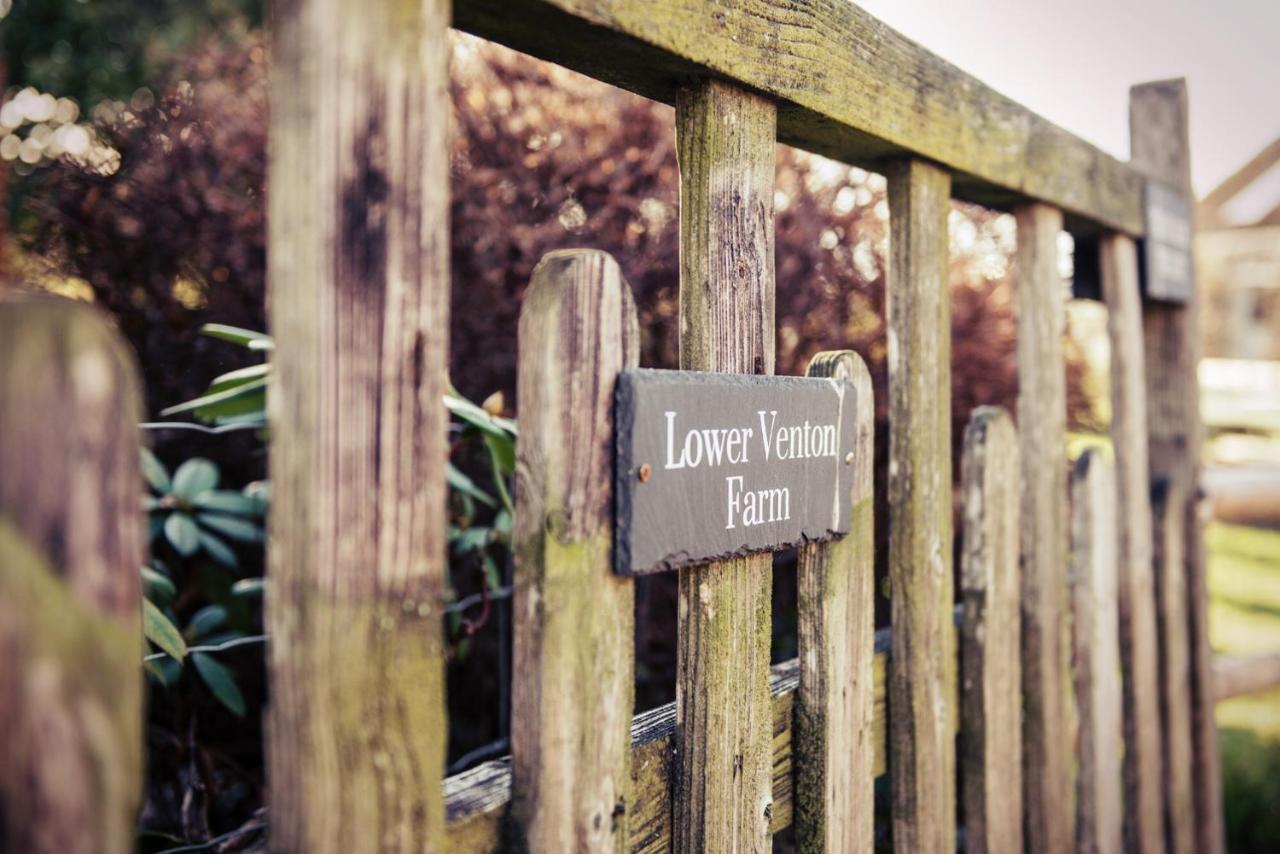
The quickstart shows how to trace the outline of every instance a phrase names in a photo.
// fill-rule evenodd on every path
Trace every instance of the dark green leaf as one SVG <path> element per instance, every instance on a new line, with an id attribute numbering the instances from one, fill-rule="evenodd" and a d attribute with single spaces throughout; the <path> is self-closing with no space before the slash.
<path id="1" fill-rule="evenodd" d="M 261 506 L 260 502 L 237 491 L 229 490 L 211 490 L 195 495 L 191 502 L 197 508 L 244 516 L 254 516 L 259 515 Z"/>
<path id="2" fill-rule="evenodd" d="M 272 337 L 264 333 L 223 324 L 209 323 L 201 326 L 200 330 L 202 334 L 244 346 L 251 347 L 256 342 L 268 345 L 272 343 Z"/>
<path id="3" fill-rule="evenodd" d="M 262 578 L 246 578 L 238 581 L 232 585 L 231 590 L 233 595 L 245 597 L 259 597 L 263 595 L 265 588 L 265 580 Z"/>
<path id="4" fill-rule="evenodd" d="M 199 530 L 194 521 L 190 516 L 184 513 L 175 512 L 170 514 L 164 521 L 164 534 L 177 552 L 185 557 L 189 557 L 199 549 Z"/>
<path id="5" fill-rule="evenodd" d="M 475 527 L 464 530 L 460 533 L 456 541 L 456 547 L 458 551 L 464 553 L 482 549 L 488 544 L 490 537 L 490 529 L 482 527 Z"/>
<path id="6" fill-rule="evenodd" d="M 141 571 L 145 596 L 150 600 L 161 605 L 168 605 L 176 595 L 176 589 L 172 581 L 165 575 L 150 566 L 142 566 Z"/>
<path id="7" fill-rule="evenodd" d="M 171 482 L 169 474 L 163 465 L 152 452 L 144 447 L 141 451 L 141 467 L 144 478 L 151 488 L 161 494 L 167 494 L 171 489 Z"/>
<path id="8" fill-rule="evenodd" d="M 219 479 L 219 471 L 217 466 L 207 459 L 196 457 L 184 461 L 178 468 L 173 477 L 173 493 L 181 498 L 189 501 L 197 495 L 215 488 Z"/>
<path id="9" fill-rule="evenodd" d="M 234 551 L 218 537 L 201 529 L 198 533 L 200 544 L 209 555 L 218 563 L 227 568 L 234 569 L 239 565 L 238 559 Z"/>
<path id="10" fill-rule="evenodd" d="M 183 636 L 163 612 L 149 600 L 144 598 L 142 603 L 143 611 L 143 624 L 145 637 L 158 648 L 178 660 L 184 659 L 188 651 Z"/>
<path id="11" fill-rule="evenodd" d="M 186 627 L 184 634 L 188 640 L 194 641 L 221 627 L 227 622 L 227 610 L 219 605 L 208 605 L 196 612 Z"/>
<path id="12" fill-rule="evenodd" d="M 262 529 L 257 525 L 238 517 L 216 513 L 202 513 L 197 514 L 198 521 L 203 525 L 240 542 L 261 542 L 264 537 Z"/>
<path id="13" fill-rule="evenodd" d="M 450 463 L 446 464 L 446 475 L 449 486 L 456 491 L 472 498 L 490 507 L 496 506 L 494 499 L 476 486 L 473 480 Z"/>
<path id="14" fill-rule="evenodd" d="M 162 410 L 161 415 L 166 416 L 188 412 L 192 412 L 198 417 L 206 421 L 230 416 L 259 415 L 265 410 L 266 379 L 259 379 L 220 391 L 204 395 Z"/>
<path id="15" fill-rule="evenodd" d="M 180 661 L 167 657 L 161 659 L 145 661 L 144 666 L 149 675 L 162 685 L 168 687 L 176 683 L 181 674 L 182 666 Z"/>
<path id="16" fill-rule="evenodd" d="M 444 403 L 451 413 L 464 422 L 496 438 L 508 438 L 516 435 L 516 423 L 510 419 L 492 416 L 482 408 L 461 396 L 455 390 L 451 390 L 444 395 Z"/>
<path id="17" fill-rule="evenodd" d="M 245 713 L 245 702 L 232 673 L 229 669 L 205 653 L 192 653 L 191 659 L 197 671 L 214 696 L 229 710 L 238 717 L 243 717 Z"/>
<path id="18" fill-rule="evenodd" d="M 511 437 L 501 437 L 486 433 L 484 437 L 496 469 L 504 475 L 514 475 L 516 458 L 514 442 Z"/>
<path id="19" fill-rule="evenodd" d="M 248 383 L 269 376 L 270 363 L 261 363 L 225 373 L 214 378 L 206 390 L 206 394 L 220 391 L 241 386 Z"/>

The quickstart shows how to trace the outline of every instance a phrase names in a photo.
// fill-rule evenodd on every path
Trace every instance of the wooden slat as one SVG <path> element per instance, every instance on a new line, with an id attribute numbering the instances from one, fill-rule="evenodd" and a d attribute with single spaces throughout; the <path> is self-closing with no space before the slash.
<path id="1" fill-rule="evenodd" d="M 448 267 L 448 2 L 299 0 L 276 3 L 273 13 L 269 244 L 270 322 L 276 341 L 269 406 L 272 425 L 269 628 L 271 695 L 267 720 L 272 846 L 279 851 L 338 852 L 440 850 L 445 829 L 441 785 L 445 754 L 444 659 L 441 605 L 444 591 L 446 414 L 441 402 L 446 386 Z"/>
<path id="2" fill-rule="evenodd" d="M 1040 203 L 1016 209 L 1017 241 L 1015 272 L 1017 318 L 1018 428 L 1022 466 L 1021 560 L 1022 564 L 1022 667 L 1025 703 L 1024 774 L 1027 845 L 1036 852 L 1067 852 L 1073 847 L 1074 831 L 1072 766 L 1073 714 L 1069 670 L 1069 610 L 1067 584 L 1066 429 L 1065 364 L 1062 339 L 1065 325 L 1065 289 L 1058 263 L 1062 216 L 1058 210 Z"/>
<path id="3" fill-rule="evenodd" d="M 144 782 L 142 641 L 139 567 L 145 556 L 138 422 L 142 415 L 141 388 L 134 356 L 107 319 L 89 306 L 47 296 L 0 302 L 0 850 L 36 854 L 80 854 L 133 851 Z"/>
<path id="4" fill-rule="evenodd" d="M 680 171 L 680 361 L 681 369 L 771 375 L 774 362 L 774 263 L 773 186 L 775 166 L 775 108 L 769 101 L 719 82 L 704 80 L 679 91 L 676 108 L 677 149 Z M 770 712 L 768 689 L 771 631 L 771 555 L 765 554 L 679 570 L 677 703 L 678 795 L 674 805 L 674 834 L 677 850 L 764 850 L 768 847 L 772 795 L 769 742 Z"/>
<path id="5" fill-rule="evenodd" d="M 1185 578 L 1184 531 L 1186 502 L 1179 487 L 1162 480 L 1152 492 L 1154 563 L 1159 648 L 1164 808 L 1168 850 L 1177 854 L 1191 854 L 1195 849 L 1195 808 L 1192 781 L 1192 754 L 1189 623 Z"/>
<path id="6" fill-rule="evenodd" d="M 862 358 L 851 351 L 820 352 L 809 364 L 808 375 L 849 380 L 853 386 L 852 399 L 845 400 L 844 407 L 856 407 L 855 469 L 849 531 L 843 538 L 800 548 L 797 582 L 798 598 L 799 689 L 794 706 L 794 808 L 798 851 L 870 851 L 873 846 L 874 794 L 872 764 L 874 604 L 873 449 L 875 408 L 870 375 Z"/>
<path id="7" fill-rule="evenodd" d="M 1280 688 L 1280 653 L 1253 656 L 1237 657 L 1218 656 L 1214 658 L 1212 673 L 1216 702 L 1239 696 Z"/>
<path id="8" fill-rule="evenodd" d="M 1072 476 L 1071 545 L 1071 572 L 1074 678 L 1079 717 L 1076 849 L 1081 854 L 1119 854 L 1123 843 L 1122 726 L 1121 673 L 1118 631 L 1116 493 L 1114 471 L 1101 452 L 1093 448 L 1080 456 Z"/>
<path id="9" fill-rule="evenodd" d="M 1099 244 L 1102 287 L 1107 308 L 1111 358 L 1112 437 L 1117 463 L 1119 538 L 1119 605 L 1125 741 L 1125 850 L 1153 854 L 1164 849 L 1157 636 L 1153 574 L 1152 520 L 1149 496 L 1146 399 L 1143 364 L 1137 254 L 1134 242 L 1126 236 L 1108 235 Z"/>
<path id="10" fill-rule="evenodd" d="M 765 94 L 777 102 L 779 140 L 831 157 L 867 166 L 914 153 L 954 171 L 957 197 L 1001 208 L 1029 199 L 1046 201 L 1068 212 L 1073 231 L 1094 223 L 1137 236 L 1142 234 L 1141 183 L 1130 167 L 1003 96 L 920 47 L 846 0 L 455 0 L 455 19 L 460 28 L 667 103 L 673 103 L 679 81 L 712 74 Z"/>
<path id="11" fill-rule="evenodd" d="M 617 373 L 639 365 L 639 333 L 634 301 L 615 261 L 605 252 L 569 249 L 547 255 L 536 268 L 522 306 L 519 329 L 518 392 L 522 415 L 517 452 L 512 733 L 514 816 L 527 850 L 628 851 L 627 822 L 620 819 L 630 802 L 630 726 L 634 703 L 634 583 L 612 573 L 613 395 Z"/>
<path id="12" fill-rule="evenodd" d="M 1201 496 L 1199 478 L 1203 428 L 1200 420 L 1197 366 L 1200 358 L 1199 299 L 1195 293 L 1185 306 L 1148 303 L 1143 310 L 1148 406 L 1147 434 L 1152 478 L 1171 482 L 1181 491 L 1185 504 L 1182 515 L 1191 668 L 1191 697 L 1196 828 L 1196 850 L 1205 854 L 1220 854 L 1224 848 L 1218 737 L 1214 716 L 1212 657 L 1208 629 L 1207 565 L 1203 521 L 1198 511 Z M 1187 94 L 1184 80 L 1169 80 L 1137 86 L 1130 91 L 1131 153 L 1135 167 L 1190 194 Z"/>
<path id="13" fill-rule="evenodd" d="M 955 631 L 952 624 L 952 520 L 950 440 L 950 312 L 948 241 L 949 176 L 938 167 L 914 160 L 895 163 L 888 173 L 891 251 L 887 279 L 890 427 L 889 498 L 890 545 L 889 570 L 894 664 L 890 678 L 893 839 L 895 848 L 912 851 L 950 851 L 955 845 L 954 719 L 958 710 L 945 701 L 957 670 Z"/>
<path id="14" fill-rule="evenodd" d="M 975 411 L 966 430 L 962 466 L 964 518 L 961 582 L 964 614 L 961 626 L 961 781 L 965 823 L 965 852 L 1018 852 L 1022 850 L 1022 707 L 1019 557 L 1020 470 L 1018 438 L 1008 415 L 999 408 L 983 407 Z"/>
<path id="15" fill-rule="evenodd" d="M 676 703 L 670 703 L 635 716 L 632 728 L 632 806 L 627 810 L 632 850 L 644 854 L 658 854 L 672 850 L 672 808 L 674 787 Z M 492 852 L 500 850 L 503 823 L 510 797 L 510 758 L 505 756 L 445 780 L 449 852 Z M 772 782 L 773 804 L 770 829 L 775 834 L 793 822 L 792 730 L 794 701 L 799 681 L 799 660 L 793 659 L 772 666 L 770 681 L 772 733 Z M 872 773 L 878 776 L 886 773 L 887 745 L 886 671 L 889 657 L 889 629 L 876 631 L 873 673 Z M 957 702 L 954 683 L 944 698 L 949 705 Z"/>

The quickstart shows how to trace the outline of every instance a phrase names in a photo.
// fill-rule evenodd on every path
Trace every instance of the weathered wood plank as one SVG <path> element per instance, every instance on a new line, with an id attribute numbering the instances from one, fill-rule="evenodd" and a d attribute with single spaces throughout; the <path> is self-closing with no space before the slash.
<path id="1" fill-rule="evenodd" d="M 1164 810 L 1168 850 L 1177 854 L 1189 854 L 1196 850 L 1194 791 L 1192 781 L 1192 752 L 1189 621 L 1185 580 L 1184 531 L 1186 502 L 1179 487 L 1166 481 L 1157 482 L 1152 492 L 1154 566 L 1159 650 Z"/>
<path id="2" fill-rule="evenodd" d="M 1074 679 L 1079 714 L 1076 849 L 1081 854 L 1120 854 L 1123 841 L 1121 665 L 1118 639 L 1116 493 L 1113 469 L 1097 449 L 1086 451 L 1078 460 L 1072 477 L 1071 540 L 1071 573 Z"/>
<path id="3" fill-rule="evenodd" d="M 1215 700 L 1218 702 L 1238 696 L 1265 691 L 1280 687 L 1280 653 L 1238 657 L 1218 656 L 1214 657 L 1212 673 Z"/>
<path id="4" fill-rule="evenodd" d="M 680 170 L 680 363 L 681 369 L 771 375 L 774 362 L 774 255 L 773 192 L 776 126 L 774 105 L 760 97 L 716 81 L 700 81 L 680 90 L 676 100 L 677 153 Z M 772 556 L 765 554 L 679 570 L 677 704 L 678 795 L 674 805 L 674 836 L 678 850 L 768 851 L 772 793 L 769 754 L 768 674 L 770 657 Z"/>
<path id="5" fill-rule="evenodd" d="M 961 626 L 961 779 L 967 852 L 1018 852 L 1022 850 L 1022 707 L 1019 557 L 1020 471 L 1018 438 L 1007 413 L 995 407 L 982 407 L 975 411 L 966 430 L 962 466 L 964 518 L 961 580 L 964 614 Z"/>
<path id="6" fill-rule="evenodd" d="M 801 851 L 870 851 L 874 845 L 873 822 L 874 812 L 872 727 L 874 714 L 873 666 L 874 652 L 874 529 L 873 525 L 874 403 L 870 374 L 862 358 L 851 351 L 820 352 L 810 363 L 807 375 L 847 379 L 855 386 L 852 402 L 857 417 L 850 527 L 843 539 L 806 545 L 800 549 L 797 581 L 798 599 L 799 690 L 793 708 L 794 802 L 797 848 Z"/>
<path id="7" fill-rule="evenodd" d="M 1197 366 L 1201 347 L 1198 296 L 1194 293 L 1190 302 L 1182 306 L 1148 303 L 1143 310 L 1148 406 L 1147 434 L 1152 479 L 1169 481 L 1183 496 L 1184 568 L 1189 624 L 1193 750 L 1193 782 L 1195 793 L 1196 851 L 1218 854 L 1224 850 L 1218 736 L 1215 720 L 1212 657 L 1208 632 L 1207 568 L 1199 479 L 1203 428 L 1200 420 Z M 1191 195 L 1186 82 L 1172 79 L 1133 87 L 1130 93 L 1131 157 L 1136 168 Z"/>
<path id="8" fill-rule="evenodd" d="M 143 791 L 143 701 L 139 566 L 145 557 L 138 450 L 141 395 L 135 360 L 110 324 L 94 309 L 62 299 L 34 297 L 0 302 L 0 850 L 38 854 L 79 854 L 134 851 L 136 818 Z"/>
<path id="9" fill-rule="evenodd" d="M 887 176 L 891 239 L 887 284 L 890 420 L 889 506 L 890 538 L 889 574 L 894 665 L 890 674 L 891 744 L 890 762 L 893 796 L 893 839 L 895 848 L 913 851 L 941 851 L 954 849 L 956 816 L 954 722 L 959 710 L 946 702 L 957 671 L 955 630 L 952 624 L 952 505 L 950 435 L 950 305 L 948 248 L 949 176 L 938 167 L 913 160 L 894 163 Z"/>
<path id="10" fill-rule="evenodd" d="M 670 703 L 635 716 L 632 727 L 632 806 L 627 813 L 632 851 L 644 854 L 659 854 L 673 850 L 672 808 L 677 762 L 675 744 L 676 704 Z M 491 852 L 500 850 L 502 826 L 510 798 L 510 757 L 500 758 L 445 780 L 449 852 Z M 772 782 L 773 806 L 770 829 L 775 834 L 793 822 L 792 730 L 794 701 L 799 682 L 799 660 L 793 659 L 772 666 L 770 682 L 772 733 Z M 889 658 L 889 629 L 876 631 L 873 670 L 872 774 L 879 776 L 886 773 L 887 744 L 886 672 Z M 947 703 L 957 702 L 954 683 L 945 697 Z M 953 617 L 961 617 L 958 608 Z"/>
<path id="11" fill-rule="evenodd" d="M 514 656 L 511 736 L 514 784 L 513 816 L 525 850 L 629 851 L 625 813 L 630 803 L 630 726 L 634 705 L 634 582 L 612 573 L 614 389 L 618 373 L 639 364 L 639 329 L 632 295 L 615 261 L 606 252 L 569 250 L 548 254 L 535 269 L 522 307 L 519 328 L 518 393 L 522 414 L 517 453 L 514 606 Z"/>
<path id="12" fill-rule="evenodd" d="M 957 197 L 1001 208 L 1019 201 L 1042 200 L 1067 211 L 1073 231 L 1094 223 L 1137 236 L 1142 234 L 1141 181 L 1129 167 L 956 69 L 846 0 L 662 0 L 456 0 L 454 17 L 461 28 L 666 103 L 674 103 L 678 81 L 711 75 L 738 82 L 777 101 L 779 140 L 850 163 L 871 166 L 912 153 L 942 164 L 954 173 Z"/>
<path id="13" fill-rule="evenodd" d="M 1069 669 L 1070 626 L 1067 581 L 1066 393 L 1063 335 L 1065 328 L 1065 288 L 1058 263 L 1058 239 L 1062 226 L 1062 213 L 1048 205 L 1034 204 L 1018 208 L 1015 276 L 1017 320 L 1018 428 L 1022 466 L 1021 564 L 1022 664 L 1025 704 L 1024 768 L 1026 841 L 1030 851 L 1066 853 L 1073 847 L 1074 831 L 1072 766 L 1073 716 Z"/>
<path id="14" fill-rule="evenodd" d="M 445 539 L 445 408 L 448 313 L 447 1 L 343 3 L 338 0 L 281 0 L 273 10 L 269 228 L 270 321 L 277 342 L 269 402 L 272 430 L 271 591 L 267 599 L 272 694 L 267 723 L 273 849 L 284 851 L 335 852 L 440 850 L 444 827 L 441 787 L 445 748 L 443 635 L 441 625 Z"/>
<path id="15" fill-rule="evenodd" d="M 1153 854 L 1164 849 L 1158 661 L 1147 440 L 1146 388 L 1144 378 L 1137 258 L 1134 242 L 1126 236 L 1108 235 L 1099 242 L 1102 287 L 1107 308 L 1111 358 L 1112 438 L 1118 468 L 1119 540 L 1119 607 L 1125 742 L 1125 850 Z"/>

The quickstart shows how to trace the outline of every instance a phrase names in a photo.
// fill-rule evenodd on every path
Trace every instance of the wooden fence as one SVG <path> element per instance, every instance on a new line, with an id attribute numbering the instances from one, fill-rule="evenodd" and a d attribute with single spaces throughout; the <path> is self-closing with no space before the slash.
<path id="1" fill-rule="evenodd" d="M 768 850 L 771 834 L 792 824 L 801 850 L 869 850 L 875 836 L 873 778 L 890 774 L 891 826 L 879 829 L 901 851 L 1222 851 L 1212 660 L 1207 641 L 1204 538 L 1198 518 L 1197 304 L 1144 300 L 1138 277 L 1145 195 L 1154 181 L 1189 199 L 1185 89 L 1177 80 L 1131 90 L 1132 161 L 1117 161 L 968 77 L 843 0 L 419 0 L 295 0 L 274 4 L 269 263 L 273 354 L 269 754 L 271 846 L 278 851 Z M 675 106 L 680 176 L 681 368 L 769 375 L 774 359 L 773 173 L 776 141 L 883 172 L 889 177 L 890 629 L 873 630 L 870 378 L 855 353 L 822 353 L 809 373 L 850 379 L 861 409 L 850 534 L 799 552 L 799 659 L 769 666 L 771 556 L 765 554 L 680 570 L 677 702 L 633 716 L 633 582 L 610 573 L 614 377 L 639 359 L 635 304 L 616 262 L 597 251 L 553 253 L 537 268 L 520 317 L 513 754 L 445 779 L 442 621 L 448 302 L 447 28 L 450 24 Z M 1017 220 L 1018 416 L 980 409 L 965 433 L 959 610 L 953 584 L 947 217 L 953 197 L 1013 211 Z M 1077 236 L 1077 267 L 1095 266 L 1111 321 L 1114 466 L 1092 451 L 1070 473 L 1065 458 L 1064 295 L 1056 261 L 1062 228 Z M 92 762 L 110 795 L 92 799 L 102 849 L 125 850 L 118 831 L 137 804 L 138 767 L 105 774 L 101 726 L 66 759 Z M 23 755 L 0 750 L 7 839 L 26 850 L 92 850 L 40 842 L 13 803 L 15 774 L 49 782 Z M 68 462 L 103 479 L 64 487 L 66 496 L 118 494 L 136 473 L 108 441 Z M 69 377 L 116 378 L 131 418 L 132 380 L 105 344 L 96 360 L 71 362 Z M 0 348 L 61 334 L 36 323 L 25 306 L 3 307 Z M 49 703 L 35 659 L 17 646 L 18 703 Z M 112 541 L 111 568 L 136 600 L 137 543 Z M 3 422 L 0 462 L 43 451 L 39 432 L 14 432 Z M 82 607 L 130 622 L 137 614 L 89 596 Z M 95 721 L 138 712 L 132 688 Z M 56 571 L 74 585 L 74 561 L 51 544 Z M 6 519 L 24 501 L 0 475 Z M 6 373 L 1 401 L 33 379 Z M 131 511 L 102 530 L 131 531 Z M 92 507 L 104 520 L 129 502 Z M 102 702 L 88 684 L 79 709 Z"/>

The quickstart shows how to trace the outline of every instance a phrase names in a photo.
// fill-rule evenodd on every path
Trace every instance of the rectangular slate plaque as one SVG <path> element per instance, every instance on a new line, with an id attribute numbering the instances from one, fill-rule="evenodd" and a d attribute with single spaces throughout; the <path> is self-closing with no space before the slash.
<path id="1" fill-rule="evenodd" d="M 1144 212 L 1147 231 L 1142 258 L 1144 293 L 1148 299 L 1176 303 L 1186 303 L 1191 299 L 1194 285 L 1192 257 L 1193 222 L 1189 199 L 1180 189 L 1149 179 L 1144 186 Z"/>
<path id="2" fill-rule="evenodd" d="M 855 408 L 855 388 L 846 381 L 821 378 L 774 377 L 640 369 L 621 373 L 616 392 L 615 572 L 625 575 L 647 574 L 696 563 L 832 538 L 847 532 L 854 470 Z"/>

